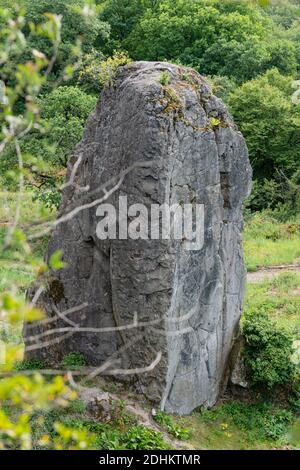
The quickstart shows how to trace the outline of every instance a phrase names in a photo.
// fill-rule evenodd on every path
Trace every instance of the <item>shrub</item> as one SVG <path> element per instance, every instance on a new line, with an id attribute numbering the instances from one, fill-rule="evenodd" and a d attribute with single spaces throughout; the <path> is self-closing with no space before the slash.
<path id="1" fill-rule="evenodd" d="M 252 383 L 266 387 L 270 389 L 275 386 L 279 385 L 283 385 L 293 381 L 295 374 L 296 366 L 291 361 L 291 357 L 293 352 L 292 343 L 292 338 L 288 332 L 278 327 L 265 313 L 252 313 L 247 316 L 243 323 L 243 333 L 246 341 L 245 350 L 245 362 L 249 369 L 249 373 Z"/>
<path id="2" fill-rule="evenodd" d="M 31 360 L 26 360 L 19 362 L 16 363 L 15 368 L 15 369 L 19 371 L 30 370 L 40 370 L 45 368 L 45 366 L 43 362 L 41 360 L 37 359 L 29 359 Z"/>
<path id="3" fill-rule="evenodd" d="M 94 53 L 90 54 L 90 60 L 80 73 L 79 76 L 79 81 L 82 86 L 86 89 L 93 92 L 98 92 L 105 86 L 112 86 L 119 67 L 123 66 L 131 62 L 131 60 L 126 52 L 114 51 L 113 56 L 108 58 L 107 60 L 103 60 Z"/>
<path id="4" fill-rule="evenodd" d="M 124 437 L 124 444 L 126 449 L 139 450 L 137 449 L 148 450 L 158 449 L 163 450 L 168 449 L 167 445 L 163 440 L 161 433 L 158 432 L 151 429 L 140 426 L 135 426 L 129 429 Z"/>
<path id="5" fill-rule="evenodd" d="M 284 175 L 280 175 L 276 178 L 272 179 L 254 180 L 251 194 L 247 199 L 245 203 L 245 208 L 255 211 L 268 210 L 271 215 L 281 221 L 286 221 L 290 218 L 296 216 L 300 210 L 300 193 L 299 189 L 300 185 L 300 171 L 296 171 L 290 179 L 284 177 Z"/>
<path id="6" fill-rule="evenodd" d="M 83 354 L 78 352 L 71 352 L 64 357 L 61 364 L 63 368 L 74 367 L 78 367 L 85 366 L 86 364 L 86 360 Z"/>
<path id="7" fill-rule="evenodd" d="M 162 434 L 156 431 L 140 425 L 133 426 L 124 430 L 124 426 L 120 427 L 113 426 L 99 422 L 90 421 L 83 419 L 74 418 L 67 416 L 61 416 L 60 422 L 65 426 L 70 427 L 77 430 L 86 431 L 91 435 L 95 436 L 95 446 L 97 449 L 108 450 L 118 450 L 122 449 L 131 450 L 165 450 L 169 448 L 167 444 L 163 439 Z"/>

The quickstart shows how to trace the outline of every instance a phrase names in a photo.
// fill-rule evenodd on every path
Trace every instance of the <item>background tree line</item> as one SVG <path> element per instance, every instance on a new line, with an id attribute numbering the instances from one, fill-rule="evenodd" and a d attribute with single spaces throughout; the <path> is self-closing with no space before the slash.
<path id="1" fill-rule="evenodd" d="M 263 266 L 297 263 L 299 259 L 300 172 L 299 167 L 299 123 L 298 84 L 300 61 L 300 0 L 102 0 L 94 1 L 84 0 L 20 0 L 16 6 L 7 0 L 0 1 L 0 252 L 0 448 L 114 448 L 167 448 L 159 433 L 135 424 L 125 413 L 120 402 L 116 408 L 117 420 L 109 425 L 87 421 L 83 404 L 77 401 L 75 392 L 67 384 L 67 371 L 84 367 L 86 359 L 74 351 L 59 364 L 66 373 L 52 379 L 44 375 L 45 363 L 22 361 L 22 321 L 43 321 L 43 313 L 25 299 L 25 290 L 37 279 L 45 289 L 52 271 L 62 269 L 61 252 L 56 252 L 47 265 L 43 259 L 47 237 L 30 238 L 36 225 L 54 221 L 58 207 L 68 159 L 82 135 L 86 120 L 95 105 L 103 86 L 111 82 L 118 67 L 134 60 L 164 60 L 193 67 L 210 81 L 213 91 L 225 101 L 247 141 L 254 173 L 254 187 L 246 210 L 254 212 L 246 225 L 244 244 L 248 272 Z M 233 401 L 214 411 L 201 414 L 201 419 L 232 419 L 247 433 L 248 447 L 253 445 L 253 435 L 258 436 L 258 444 L 270 438 L 269 445 L 274 448 L 274 439 L 281 439 L 299 411 L 300 396 L 299 375 L 299 275 L 287 273 L 283 277 L 249 287 L 242 329 L 246 345 L 245 354 L 251 385 L 268 399 L 255 407 Z M 186 438 L 188 432 L 165 414 L 157 414 L 156 421 L 166 427 L 174 437 Z M 269 400 L 278 388 L 281 398 L 278 409 Z M 3 345 L 6 351 L 6 361 L 2 365 Z M 32 192 L 39 201 L 32 204 Z"/>
<path id="2" fill-rule="evenodd" d="M 81 0 L 35 0 L 20 0 L 19 4 L 24 7 L 26 21 L 35 24 L 43 22 L 45 11 L 63 15 L 61 40 L 49 81 L 42 89 L 39 97 L 42 121 L 46 131 L 42 134 L 32 131 L 22 143 L 22 151 L 31 156 L 30 166 L 35 157 L 44 168 L 41 172 L 36 171 L 36 186 L 43 186 L 44 191 L 37 194 L 50 206 L 59 204 L 59 195 L 56 189 L 69 155 L 81 137 L 87 116 L 92 109 L 111 69 L 132 60 L 165 60 L 193 67 L 210 80 L 214 90 L 227 104 L 246 139 L 254 172 L 254 190 L 249 203 L 251 210 L 271 208 L 282 218 L 289 217 L 299 210 L 298 186 L 300 179 L 298 167 L 300 143 L 300 106 L 292 102 L 293 82 L 300 75 L 300 0 L 281 0 L 268 2 L 247 0 L 98 0 L 98 13 L 88 22 L 82 22 L 78 9 L 84 4 Z M 53 46 L 47 37 L 38 36 L 26 26 L 23 33 L 27 36 L 27 48 L 1 67 L 0 79 L 9 85 L 13 79 L 16 64 L 28 60 L 32 47 L 51 55 Z M 0 164 L 2 182 L 13 187 L 14 181 L 10 172 L 15 150 L 8 147 Z M 66 62 L 74 63 L 77 58 L 73 78 L 67 82 L 61 78 Z M 22 114 L 24 104 L 20 99 L 14 106 Z M 76 54 L 76 41 L 81 43 L 80 61 Z M 14 10 L 9 1 L 1 0 L 0 5 Z"/>

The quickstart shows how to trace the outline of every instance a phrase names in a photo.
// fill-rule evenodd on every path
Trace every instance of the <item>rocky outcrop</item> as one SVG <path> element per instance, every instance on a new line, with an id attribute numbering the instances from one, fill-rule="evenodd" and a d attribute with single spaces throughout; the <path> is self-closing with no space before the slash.
<path id="1" fill-rule="evenodd" d="M 48 247 L 47 258 L 57 249 L 62 249 L 65 268 L 53 273 L 46 292 L 42 294 L 40 301 L 48 316 L 53 318 L 51 329 L 61 327 L 60 332 L 46 334 L 43 338 L 49 340 L 45 348 L 31 351 L 27 339 L 27 356 L 35 355 L 57 364 L 65 354 L 71 351 L 82 351 L 90 365 L 98 366 L 111 357 L 107 373 L 114 369 L 144 369 L 162 354 L 158 365 L 151 370 L 129 375 L 135 387 L 167 411 L 187 414 L 199 405 L 212 406 L 221 391 L 234 336 L 238 330 L 243 301 L 245 274 L 241 242 L 242 218 L 242 204 L 250 189 L 251 172 L 245 143 L 222 102 L 213 95 L 207 82 L 193 70 L 165 63 L 137 62 L 120 69 L 112 84 L 103 91 L 96 108 L 88 120 L 83 138 L 70 162 L 60 215 L 74 214 L 56 226 Z M 150 208 L 151 204 L 204 204 L 204 243 L 201 249 L 188 250 L 186 240 L 162 239 L 155 240 L 131 239 L 99 240 L 95 231 L 100 218 L 96 214 L 96 201 L 103 197 L 102 185 L 109 191 L 119 180 L 119 174 L 123 179 L 106 201 L 118 206 L 119 196 L 127 196 L 128 207 L 136 202 Z M 67 312 L 67 318 L 86 329 L 77 332 L 56 312 Z M 35 333 L 44 334 L 45 326 L 35 327 Z M 54 335 L 58 342 L 50 342 Z"/>

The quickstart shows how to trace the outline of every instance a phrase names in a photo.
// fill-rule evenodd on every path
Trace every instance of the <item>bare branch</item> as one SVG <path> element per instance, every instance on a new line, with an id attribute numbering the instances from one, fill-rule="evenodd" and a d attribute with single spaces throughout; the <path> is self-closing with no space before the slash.
<path id="1" fill-rule="evenodd" d="M 28 346 L 26 347 L 26 351 L 31 351 L 40 349 L 51 346 L 55 344 L 57 344 L 73 335 L 73 332 L 71 332 L 66 334 L 52 340 L 46 341 L 42 343 L 44 344 L 39 344 Z"/>
<path id="2" fill-rule="evenodd" d="M 17 155 L 18 159 L 19 177 L 19 189 L 17 197 L 17 202 L 15 214 L 14 219 L 12 224 L 9 228 L 6 235 L 3 250 L 7 249 L 11 242 L 12 237 L 15 231 L 20 219 L 21 211 L 21 204 L 22 198 L 24 191 L 24 183 L 23 164 L 23 160 L 21 151 L 18 139 L 15 139 L 14 142 L 15 148 Z"/>
<path id="3" fill-rule="evenodd" d="M 45 225 L 45 229 L 37 233 L 30 235 L 27 239 L 32 240 L 38 238 L 47 234 L 52 230 L 62 223 L 66 222 L 70 220 L 80 212 L 84 210 L 89 209 L 98 205 L 102 203 L 110 197 L 113 193 L 119 189 L 123 182 L 126 175 L 128 174 L 136 168 L 143 167 L 148 167 L 152 166 L 153 162 L 137 162 L 132 165 L 122 172 L 117 176 L 112 178 L 107 182 L 100 187 L 93 191 L 86 194 L 83 198 L 90 198 L 101 191 L 105 194 L 100 198 L 96 199 L 91 202 L 77 206 L 59 218 L 54 221 L 47 223 L 42 223 L 41 226 Z M 115 182 L 117 181 L 111 189 L 107 190 L 107 187 Z"/>
<path id="4" fill-rule="evenodd" d="M 42 320 L 34 322 L 31 324 L 27 323 L 27 328 L 34 328 L 37 326 L 43 326 L 47 324 L 52 323 L 58 320 L 63 316 L 65 320 L 65 316 L 70 314 L 75 313 L 86 308 L 88 305 L 88 303 L 84 303 L 80 305 L 69 309 L 62 312 L 60 312 L 60 314 L 53 317 L 46 318 Z"/>

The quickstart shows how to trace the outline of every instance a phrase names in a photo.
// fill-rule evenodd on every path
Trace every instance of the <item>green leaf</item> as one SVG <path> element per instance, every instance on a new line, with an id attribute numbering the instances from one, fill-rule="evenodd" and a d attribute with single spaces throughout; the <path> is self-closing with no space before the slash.
<path id="1" fill-rule="evenodd" d="M 49 262 L 50 267 L 54 270 L 59 270 L 63 268 L 64 266 L 64 264 L 61 258 L 62 256 L 62 251 L 60 250 L 56 250 L 51 256 Z"/>

